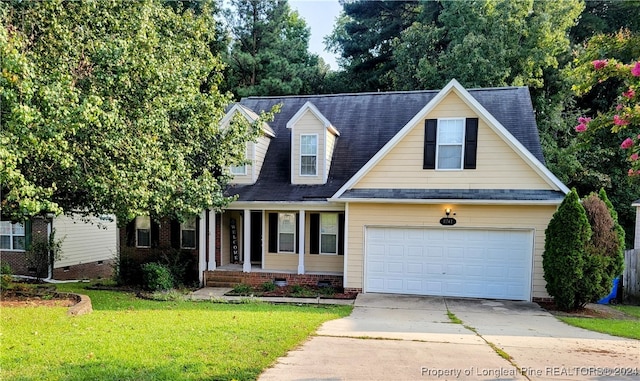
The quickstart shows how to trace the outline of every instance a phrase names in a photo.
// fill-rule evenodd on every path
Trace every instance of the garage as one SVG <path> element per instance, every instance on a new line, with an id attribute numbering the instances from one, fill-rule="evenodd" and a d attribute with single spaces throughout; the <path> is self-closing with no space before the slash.
<path id="1" fill-rule="evenodd" d="M 520 300 L 530 300 L 533 246 L 533 230 L 494 230 L 445 228 L 367 227 L 365 239 L 365 292 L 389 293 Z"/>

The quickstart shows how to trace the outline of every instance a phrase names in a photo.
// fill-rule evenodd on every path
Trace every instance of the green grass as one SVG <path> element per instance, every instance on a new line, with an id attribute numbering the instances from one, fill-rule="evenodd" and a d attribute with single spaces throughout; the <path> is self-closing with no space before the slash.
<path id="1" fill-rule="evenodd" d="M 612 307 L 629 315 L 633 316 L 640 319 L 640 306 L 624 305 L 614 305 Z"/>
<path id="2" fill-rule="evenodd" d="M 66 316 L 66 307 L 48 307 L 3 308 L 0 314 L 0 364 L 0 380 L 168 380 L 253 380 L 279 357 L 302 342 L 325 321 L 349 315 L 352 307 L 275 305 L 254 303 L 250 304 L 216 304 L 208 302 L 176 301 L 165 302 L 141 300 L 130 293 L 84 290 L 85 284 L 60 284 L 58 290 L 84 293 L 90 296 L 94 310 L 91 314 L 75 317 Z"/>
<path id="3" fill-rule="evenodd" d="M 621 337 L 636 339 L 640 340 L 640 320 L 605 319 L 597 318 L 559 317 L 559 319 L 568 324 L 594 331 Z M 640 306 L 620 306 L 612 306 L 615 308 L 626 313 L 626 314 L 640 318 Z"/>

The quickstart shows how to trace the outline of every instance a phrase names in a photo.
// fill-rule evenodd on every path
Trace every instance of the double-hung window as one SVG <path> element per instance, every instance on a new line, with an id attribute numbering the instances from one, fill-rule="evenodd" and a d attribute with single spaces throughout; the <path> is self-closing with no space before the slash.
<path id="1" fill-rule="evenodd" d="M 318 135 L 314 135 L 304 134 L 300 136 L 300 175 L 305 176 L 317 176 L 317 145 Z"/>
<path id="2" fill-rule="evenodd" d="M 338 250 L 338 213 L 322 213 L 320 216 L 320 254 L 337 254 Z"/>
<path id="3" fill-rule="evenodd" d="M 197 218 L 193 217 L 180 224 L 180 242 L 181 248 L 188 249 L 196 249 L 196 219 Z"/>
<path id="4" fill-rule="evenodd" d="M 136 240 L 136 247 L 151 247 L 151 221 L 149 216 L 139 216 L 135 218 Z"/>
<path id="5" fill-rule="evenodd" d="M 293 253 L 295 252 L 296 233 L 296 217 L 295 213 L 278 213 L 278 252 Z"/>
<path id="6" fill-rule="evenodd" d="M 26 249 L 25 230 L 25 225 L 21 223 L 12 223 L 9 221 L 0 221 L 0 249 L 5 250 L 9 250 L 22 251 Z"/>
<path id="7" fill-rule="evenodd" d="M 247 173 L 246 165 L 239 165 L 237 166 L 233 165 L 230 167 L 230 171 L 232 175 L 246 175 Z"/>
<path id="8" fill-rule="evenodd" d="M 464 136 L 465 130 L 464 119 L 440 119 L 438 122 L 437 137 L 437 160 L 436 169 L 462 169 L 464 145 Z"/>

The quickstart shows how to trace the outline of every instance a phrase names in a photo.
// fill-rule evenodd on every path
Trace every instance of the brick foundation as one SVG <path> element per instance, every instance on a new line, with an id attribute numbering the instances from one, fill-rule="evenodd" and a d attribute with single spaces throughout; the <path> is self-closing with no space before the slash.
<path id="1" fill-rule="evenodd" d="M 555 300 L 551 297 L 535 297 L 531 299 L 533 300 L 531 301 L 536 302 L 547 303 L 552 302 Z"/>
<path id="2" fill-rule="evenodd" d="M 240 279 L 242 283 L 248 284 L 252 286 L 258 286 L 266 282 L 272 282 L 276 279 L 283 279 L 287 281 L 288 285 L 302 285 L 317 286 L 319 281 L 326 281 L 330 282 L 332 287 L 337 288 L 343 288 L 343 275 L 337 275 L 305 274 L 276 273 L 266 272 L 253 272 L 247 273 L 239 271 L 209 271 L 205 273 L 207 281 L 217 275 L 236 278 Z"/>
<path id="3" fill-rule="evenodd" d="M 53 269 L 53 279 L 60 280 L 91 279 L 105 279 L 113 277 L 115 261 L 113 260 L 105 260 L 103 261 L 99 261 L 57 268 Z"/>

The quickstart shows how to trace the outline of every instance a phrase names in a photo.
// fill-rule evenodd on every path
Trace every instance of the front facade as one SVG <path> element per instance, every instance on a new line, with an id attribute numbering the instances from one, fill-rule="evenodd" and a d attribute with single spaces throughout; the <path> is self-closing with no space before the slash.
<path id="1" fill-rule="evenodd" d="M 227 192 L 238 198 L 221 214 L 205 211 L 200 218 L 198 251 L 200 279 L 205 284 L 219 274 L 238 277 L 236 281 L 258 284 L 279 279 L 302 283 L 327 282 L 351 291 L 525 300 L 547 298 L 542 263 L 546 226 L 568 190 L 545 166 L 528 89 L 522 88 L 465 89 L 454 80 L 441 90 L 406 92 L 246 98 L 230 109 L 222 124 L 227 123 L 237 113 L 253 122 L 259 113 L 280 103 L 282 109 L 271 123 L 263 125 L 263 137 L 247 145 L 247 164 L 229 168 L 235 179 Z"/>

